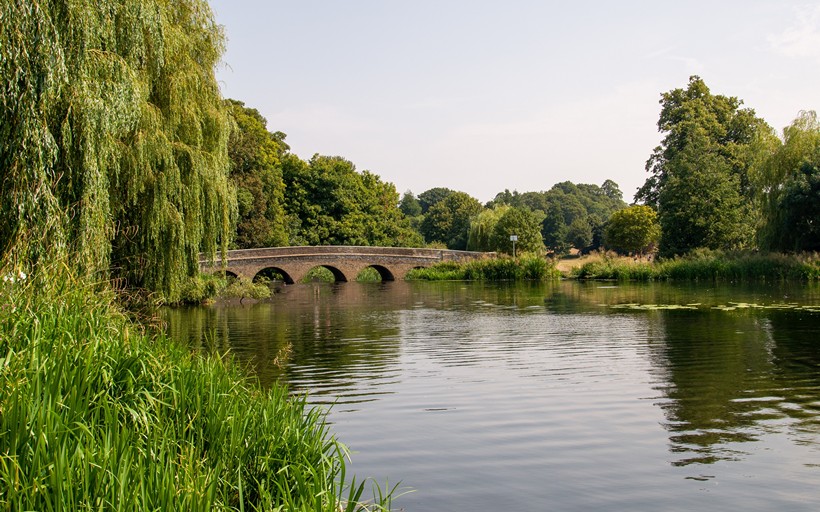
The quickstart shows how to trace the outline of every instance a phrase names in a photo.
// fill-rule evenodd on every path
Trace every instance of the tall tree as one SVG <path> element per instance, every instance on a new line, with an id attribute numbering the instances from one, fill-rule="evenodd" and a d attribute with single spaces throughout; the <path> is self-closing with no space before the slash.
<path id="1" fill-rule="evenodd" d="M 228 119 L 213 72 L 223 50 L 223 36 L 205 0 L 107 0 L 68 2 L 53 0 L 30 2 L 14 0 L 0 3 L 0 102 L 0 166 L 2 170 L 0 243 L 3 256 L 33 259 L 64 250 L 71 252 L 73 263 L 84 273 L 106 272 L 112 267 L 132 285 L 159 289 L 174 299 L 184 277 L 198 270 L 198 253 L 203 250 L 213 255 L 218 247 L 225 248 L 232 229 L 234 195 L 227 179 L 227 153 Z"/>
<path id="2" fill-rule="evenodd" d="M 444 242 L 449 249 L 466 250 L 468 240 L 470 223 L 473 217 L 483 210 L 481 203 L 476 199 L 463 192 L 453 192 L 444 199 L 433 205 L 427 213 L 421 225 L 421 231 L 426 242 Z"/>
<path id="3" fill-rule="evenodd" d="M 556 255 L 564 255 L 570 250 L 570 245 L 567 240 L 568 228 L 564 220 L 564 216 L 560 206 L 555 203 L 551 203 L 548 207 L 545 213 L 545 217 L 542 223 L 542 236 L 546 247 Z"/>
<path id="4" fill-rule="evenodd" d="M 416 217 L 422 215 L 422 208 L 420 203 L 410 190 L 408 190 L 403 194 L 399 204 L 399 208 L 406 217 Z"/>
<path id="5" fill-rule="evenodd" d="M 409 223 L 398 208 L 399 197 L 393 184 L 382 182 L 378 176 L 367 171 L 359 173 L 351 162 L 343 158 L 314 155 L 308 163 L 291 154 L 285 154 L 282 159 L 283 176 L 286 187 L 285 208 L 290 220 L 290 238 L 292 244 L 319 245 L 359 245 L 410 246 L 423 244 L 420 235 L 410 228 Z"/>
<path id="6" fill-rule="evenodd" d="M 766 249 L 784 251 L 820 250 L 820 123 L 815 112 L 810 111 L 801 113 L 791 125 L 784 129 L 782 143 L 772 154 L 762 167 L 756 183 L 759 188 L 764 212 L 764 220 L 760 234 L 761 245 Z"/>
<path id="7" fill-rule="evenodd" d="M 284 186 L 280 158 L 288 148 L 284 141 L 284 134 L 274 134 L 267 131 L 265 118 L 255 109 L 245 107 L 244 103 L 236 100 L 225 100 L 235 125 L 228 142 L 228 152 L 231 163 L 230 177 L 236 189 L 239 216 L 234 241 L 237 247 L 242 248 L 280 246 L 288 244 L 287 224 L 284 206 Z"/>
<path id="8" fill-rule="evenodd" d="M 651 175 L 634 198 L 657 209 L 662 232 L 660 246 L 661 255 L 681 254 L 698 247 L 733 249 L 751 246 L 758 212 L 753 207 L 754 191 L 752 185 L 753 169 L 773 135 L 771 128 L 750 109 L 741 108 L 742 102 L 736 98 L 712 94 L 701 78 L 692 76 L 686 89 L 675 89 L 662 95 L 658 129 L 665 134 L 662 144 L 656 148 L 647 162 L 646 168 Z"/>

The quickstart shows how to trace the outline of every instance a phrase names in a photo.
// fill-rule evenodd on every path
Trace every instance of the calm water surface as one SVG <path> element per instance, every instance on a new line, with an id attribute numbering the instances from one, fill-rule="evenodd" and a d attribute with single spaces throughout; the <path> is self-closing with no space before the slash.
<path id="1" fill-rule="evenodd" d="M 263 383 L 285 382 L 294 393 L 308 393 L 310 403 L 331 407 L 332 430 L 353 452 L 352 470 L 360 477 L 368 476 L 415 490 L 394 502 L 394 510 L 421 511 L 642 511 L 685 510 L 820 511 L 820 288 L 803 286 L 610 285 L 598 283 L 501 284 L 396 282 L 293 285 L 283 288 L 269 303 L 168 310 L 169 332 L 197 347 L 229 350 L 252 367 Z"/>

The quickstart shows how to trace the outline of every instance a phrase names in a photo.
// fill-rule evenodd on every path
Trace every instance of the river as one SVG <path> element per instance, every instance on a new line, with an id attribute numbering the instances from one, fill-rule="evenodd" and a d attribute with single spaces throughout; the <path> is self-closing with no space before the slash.
<path id="1" fill-rule="evenodd" d="M 513 511 L 820 510 L 820 287 L 804 285 L 621 284 L 564 282 L 547 283 L 390 282 L 384 283 L 299 284 L 280 288 L 269 302 L 166 310 L 169 334 L 199 350 L 229 351 L 256 373 L 265 387 L 279 381 L 317 406 L 328 407 L 332 431 L 352 450 L 351 472 L 412 491 L 394 501 L 394 511 Z"/>

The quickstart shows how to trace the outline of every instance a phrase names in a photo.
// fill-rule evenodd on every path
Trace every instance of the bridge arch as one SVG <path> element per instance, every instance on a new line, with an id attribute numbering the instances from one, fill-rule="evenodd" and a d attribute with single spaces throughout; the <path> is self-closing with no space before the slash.
<path id="1" fill-rule="evenodd" d="M 220 269 L 212 273 L 213 276 L 217 276 L 235 280 L 239 278 L 238 274 L 230 270 L 224 270 Z"/>
<path id="2" fill-rule="evenodd" d="M 252 279 L 253 282 L 257 282 L 261 278 L 266 277 L 273 280 L 273 276 L 277 274 L 281 276 L 283 280 L 286 284 L 294 284 L 294 280 L 288 272 L 279 267 L 270 266 L 262 268 L 255 273 Z"/>
<path id="3" fill-rule="evenodd" d="M 331 272 L 333 276 L 335 282 L 346 282 L 349 280 L 345 273 L 341 270 L 335 266 L 328 264 L 320 264 L 314 266 L 310 268 L 306 274 L 312 270 L 318 268 L 323 268 Z"/>
<path id="4" fill-rule="evenodd" d="M 365 268 L 372 268 L 377 271 L 380 276 L 382 281 L 395 281 L 395 277 L 393 273 L 385 266 L 376 264 L 372 264 Z"/>

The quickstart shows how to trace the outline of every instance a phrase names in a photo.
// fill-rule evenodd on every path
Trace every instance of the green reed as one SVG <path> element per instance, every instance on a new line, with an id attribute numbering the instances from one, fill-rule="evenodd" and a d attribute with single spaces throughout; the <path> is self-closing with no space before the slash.
<path id="1" fill-rule="evenodd" d="M 533 280 L 556 279 L 561 275 L 549 261 L 536 255 L 525 254 L 517 258 L 504 257 L 471 261 L 463 263 L 451 262 L 444 262 L 428 268 L 414 269 L 408 273 L 407 279 L 436 281 L 447 280 L 486 280 L 491 281 L 514 280 Z"/>
<path id="2" fill-rule="evenodd" d="M 572 271 L 571 276 L 580 279 L 606 279 L 643 281 L 664 280 L 713 281 L 717 280 L 736 281 L 786 280 L 809 281 L 820 279 L 820 255 L 815 253 L 799 254 L 760 253 L 754 252 L 729 252 L 709 250 L 697 250 L 687 256 L 651 262 L 635 262 L 627 258 L 607 258 L 587 263 Z"/>
<path id="3" fill-rule="evenodd" d="M 339 511 L 387 510 L 396 487 L 384 491 L 373 483 L 373 501 L 362 501 L 366 485 L 346 476 L 346 449 L 329 431 L 324 411 L 307 407 L 304 398 L 291 398 L 281 386 L 264 391 L 235 365 L 219 356 L 200 357 L 158 334 L 149 333 L 116 310 L 114 293 L 105 285 L 75 281 L 64 268 L 52 267 L 21 279 L 19 270 L 0 266 L 0 276 L 17 278 L 0 281 L 0 510 L 66 511 L 71 510 L 245 510 Z"/>

